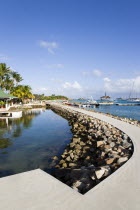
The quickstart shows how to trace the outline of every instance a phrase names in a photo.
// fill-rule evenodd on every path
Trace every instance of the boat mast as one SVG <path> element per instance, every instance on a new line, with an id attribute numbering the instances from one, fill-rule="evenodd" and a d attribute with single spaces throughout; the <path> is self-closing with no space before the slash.
<path id="1" fill-rule="evenodd" d="M 134 82 L 133 80 L 132 88 L 129 94 L 129 100 L 131 97 L 134 86 Z"/>

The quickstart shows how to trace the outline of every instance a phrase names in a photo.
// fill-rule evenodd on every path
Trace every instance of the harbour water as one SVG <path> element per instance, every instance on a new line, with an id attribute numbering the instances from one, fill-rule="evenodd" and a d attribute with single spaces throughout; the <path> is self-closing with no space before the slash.
<path id="1" fill-rule="evenodd" d="M 0 177 L 2 177 L 19 173 L 39 168 L 49 173 L 51 173 L 56 162 L 52 159 L 55 156 L 60 157 L 63 151 L 66 146 L 70 141 L 72 135 L 68 121 L 64 119 L 60 116 L 56 114 L 52 111 L 48 109 L 37 109 L 35 110 L 30 110 L 23 112 L 23 117 L 16 119 L 0 119 Z M 130 118 L 135 119 L 140 121 L 140 106 L 127 106 L 107 105 L 103 105 L 98 107 L 93 106 L 85 109 L 93 109 L 93 110 L 105 113 L 110 113 L 117 116 Z"/>
<path id="2" fill-rule="evenodd" d="M 115 104 L 111 105 L 102 105 L 98 107 L 94 106 L 89 107 L 91 108 L 85 107 L 87 109 L 93 109 L 93 110 L 105 113 L 109 113 L 116 116 L 130 118 L 140 121 L 140 105 L 136 106 L 121 106 L 119 105 L 119 106 Z M 121 100 L 113 102 L 119 104 L 139 104 L 140 104 L 140 102 L 136 102 Z M 85 103 L 86 101 L 87 100 L 83 101 L 79 100 L 74 100 L 75 103 Z M 97 102 L 102 102 L 98 100 L 97 100 Z"/>
<path id="3" fill-rule="evenodd" d="M 104 105 L 97 107 L 93 106 L 89 108 L 85 108 L 88 109 L 93 109 L 93 110 L 105 113 L 109 113 L 116 116 L 129 118 L 134 119 L 140 121 L 140 106 L 125 106 L 109 105 Z"/>
<path id="4" fill-rule="evenodd" d="M 0 119 L 0 177 L 2 177 L 19 173 L 39 168 L 51 173 L 51 171 L 54 165 L 54 161 L 51 159 L 55 156 L 59 156 L 62 154 L 65 147 L 70 141 L 72 134 L 69 126 L 67 121 L 58 115 L 53 112 L 54 111 L 43 109 L 45 110 L 37 110 L 29 110 L 23 113 L 23 117 L 16 119 Z"/>

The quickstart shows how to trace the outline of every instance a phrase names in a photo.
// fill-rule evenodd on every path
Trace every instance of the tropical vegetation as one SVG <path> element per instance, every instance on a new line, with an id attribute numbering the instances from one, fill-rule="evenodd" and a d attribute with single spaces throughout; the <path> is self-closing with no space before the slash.
<path id="1" fill-rule="evenodd" d="M 65 96 L 52 94 L 51 96 L 46 96 L 43 94 L 34 94 L 36 100 L 67 100 L 69 99 Z"/>
<path id="2" fill-rule="evenodd" d="M 33 98 L 34 98 L 37 100 L 67 100 L 69 99 L 65 96 L 52 94 L 51 96 L 46 96 L 43 94 L 32 94 L 32 90 L 30 86 L 28 85 L 23 85 L 19 84 L 23 79 L 19 73 L 15 71 L 14 71 L 4 63 L 0 63 L 0 90 L 6 91 L 7 93 L 12 94 L 12 95 L 22 99 L 23 103 L 26 99 Z"/>
<path id="3" fill-rule="evenodd" d="M 30 86 L 26 85 L 19 85 L 19 84 L 23 79 L 19 73 L 10 69 L 10 67 L 7 67 L 5 63 L 0 63 L 0 89 L 9 93 L 13 95 L 14 96 L 21 98 L 23 100 L 27 99 L 28 98 L 34 98 L 34 97 L 31 90 L 32 90 Z"/>

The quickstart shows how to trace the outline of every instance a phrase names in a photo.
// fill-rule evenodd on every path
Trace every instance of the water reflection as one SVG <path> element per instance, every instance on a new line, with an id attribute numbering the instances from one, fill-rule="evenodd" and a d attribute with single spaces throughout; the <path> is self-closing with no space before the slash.
<path id="1" fill-rule="evenodd" d="M 44 109 L 39 110 L 29 110 L 25 112 L 23 112 L 23 114 L 21 118 L 14 118 L 16 119 L 10 118 L 0 118 L 0 148 L 5 148 L 12 144 L 12 143 L 9 138 L 5 138 L 3 137 L 8 135 L 8 136 L 16 138 L 16 137 L 20 137 L 22 134 L 23 129 L 27 129 L 27 128 L 31 127 L 33 118 L 39 115 L 43 110 Z M 45 109 L 44 110 L 45 112 Z"/>
<path id="2" fill-rule="evenodd" d="M 2 138 L 4 139 L 0 139 L 0 148 L 2 149 L 6 148 L 13 143 L 11 141 L 9 138 Z"/>
<path id="3" fill-rule="evenodd" d="M 42 109 L 35 110 L 30 110 L 23 112 L 23 117 L 15 119 L 8 118 L 10 119 L 0 119 L 0 177 L 18 173 L 38 168 L 40 168 L 48 172 L 53 167 L 54 163 L 52 157 L 56 155 L 59 156 L 63 151 L 67 143 L 69 142 L 72 135 L 67 121 L 61 117 L 57 115 L 50 110 Z"/>

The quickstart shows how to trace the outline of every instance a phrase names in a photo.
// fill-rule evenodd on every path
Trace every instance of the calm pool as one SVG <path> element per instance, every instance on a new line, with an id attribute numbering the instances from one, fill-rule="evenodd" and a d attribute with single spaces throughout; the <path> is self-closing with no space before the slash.
<path id="1" fill-rule="evenodd" d="M 56 114 L 52 111 L 47 109 L 39 109 L 35 110 L 29 110 L 23 113 L 23 117 L 18 119 L 0 119 L 0 177 L 2 177 L 19 173 L 39 168 L 51 173 L 51 171 L 54 165 L 54 161 L 51 159 L 55 156 L 60 156 L 62 153 L 67 143 L 69 143 L 72 136 L 68 122 L 60 116 Z"/>

